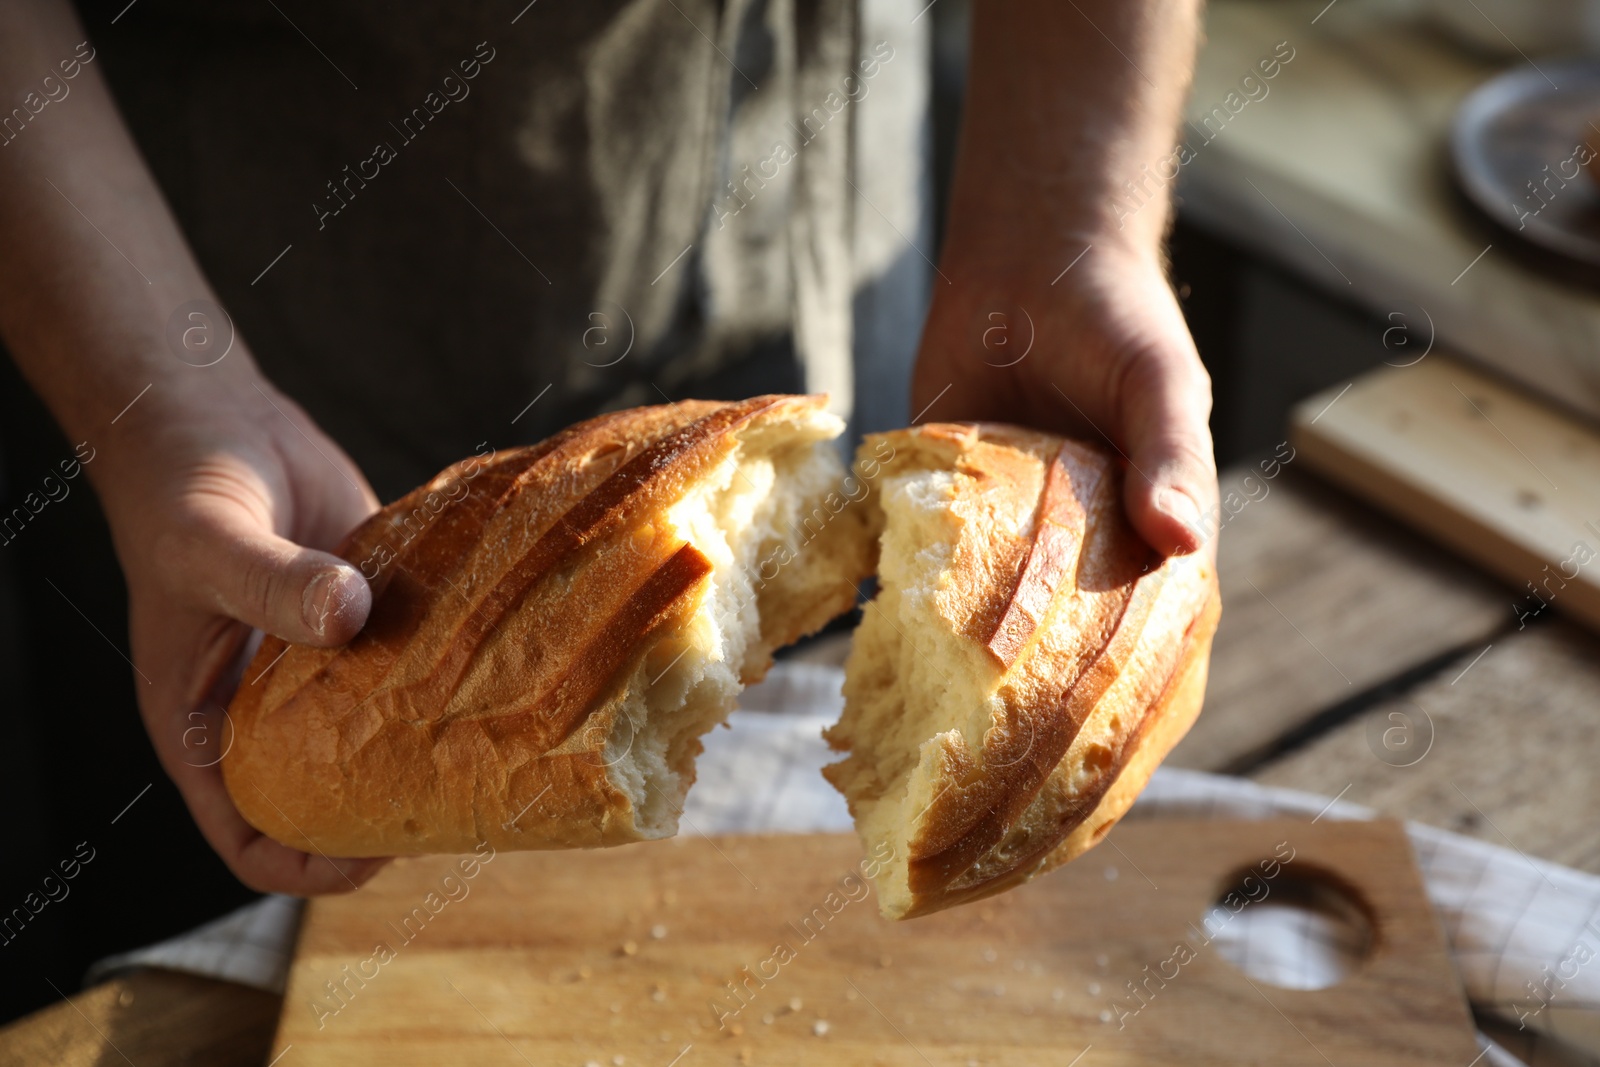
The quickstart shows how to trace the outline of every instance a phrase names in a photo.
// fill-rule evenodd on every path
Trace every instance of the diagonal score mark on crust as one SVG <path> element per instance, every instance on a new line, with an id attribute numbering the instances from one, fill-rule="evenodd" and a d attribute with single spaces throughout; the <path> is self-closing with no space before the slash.
<path id="1" fill-rule="evenodd" d="M 910 841 L 910 888 L 918 896 L 941 895 L 1000 843 L 1017 818 L 1032 804 L 1121 670 L 1162 582 L 1148 570 L 1149 550 L 1121 529 L 1116 488 L 1104 478 L 1105 461 L 1075 464 L 1070 474 L 1062 460 L 1066 446 L 1051 463 L 1034 537 L 1056 541 L 1058 546 L 1032 553 L 1020 582 L 1032 575 L 1051 586 L 1051 596 L 1069 575 L 1041 573 L 1034 560 L 1059 563 L 1062 532 L 1048 520 L 1075 521 L 1084 532 L 1081 547 L 1072 553 L 1071 596 L 1039 612 L 1018 643 L 1018 655 L 1047 615 L 1094 643 L 1080 651 L 1066 670 L 1054 670 L 1048 684 L 1055 692 L 1034 694 L 1014 716 L 1028 721 L 1023 734 L 998 724 L 986 731 L 981 751 L 970 754 L 970 764 L 954 770 L 962 784 L 945 794 L 921 821 L 925 830 Z M 1019 690 L 1029 682 L 1017 672 L 1033 670 L 1032 660 L 1013 657 L 999 686 L 1001 694 Z M 1051 493 L 1071 492 L 1071 506 Z M 1082 591 L 1094 586 L 1110 588 L 1091 596 Z M 1089 522 L 1098 512 L 1106 515 L 1105 521 Z"/>
<path id="2" fill-rule="evenodd" d="M 578 655 L 590 667 L 585 673 L 592 681 L 589 686 L 543 691 L 531 697 L 523 710 L 474 720 L 495 744 L 518 742 L 527 745 L 530 734 L 538 739 L 531 748 L 548 750 L 561 744 L 598 708 L 597 697 L 616 685 L 623 670 L 642 655 L 651 636 L 662 631 L 697 606 L 695 594 L 712 570 L 712 564 L 693 544 L 684 544 L 631 593 Z M 438 732 L 464 720 L 451 718 L 433 726 Z"/>
<path id="3" fill-rule="evenodd" d="M 730 431 L 782 402 L 781 398 L 758 397 L 738 405 L 722 406 L 663 437 L 621 464 L 563 512 L 553 516 L 528 550 L 494 582 L 486 582 L 483 596 L 456 615 L 452 640 L 442 641 L 443 656 L 422 677 L 382 690 L 382 701 L 400 708 L 414 701 L 427 702 L 428 694 L 449 693 L 460 684 L 485 638 L 534 586 L 577 552 L 654 501 L 664 472 L 683 477 L 671 462 L 687 459 L 697 467 L 707 466 L 731 446 Z M 524 486 L 542 476 L 541 465 L 563 458 L 562 450 L 542 450 L 499 498 L 484 523 L 510 505 Z M 584 445 L 596 437 L 603 424 L 578 438 L 569 437 L 561 443 Z M 322 669 L 331 674 L 356 657 L 335 657 Z M 393 661 L 404 662 L 411 643 Z M 362 637 L 348 647 L 359 654 Z"/>
<path id="4" fill-rule="evenodd" d="M 1088 506 L 1104 475 L 1104 465 L 1081 460 L 1076 445 L 1065 442 L 1049 465 L 1034 539 L 1026 560 L 1005 600 L 1005 611 L 982 642 L 1009 671 L 1048 614 L 1062 580 L 1077 573 Z"/>
<path id="5" fill-rule="evenodd" d="M 581 450 L 590 434 L 617 420 L 614 414 L 563 431 L 538 444 L 499 452 L 478 470 L 470 470 L 481 461 L 474 457 L 451 465 L 428 482 L 368 518 L 348 535 L 336 553 L 361 569 L 372 589 L 373 615 L 383 617 L 377 608 L 397 575 L 429 568 L 425 557 L 439 555 L 455 565 L 439 577 L 447 581 L 471 565 L 469 560 L 447 543 L 464 532 L 475 537 L 513 500 L 522 486 L 548 461 L 558 462 L 564 449 L 576 443 Z M 322 655 L 319 667 L 306 673 L 294 689 L 277 698 L 284 704 L 317 685 L 340 689 L 350 671 L 351 655 L 370 656 L 380 637 L 365 630 L 343 648 L 317 650 L 301 649 L 301 655 Z M 377 559 L 378 548 L 389 549 L 387 538 L 401 528 L 429 496 L 453 484 L 488 477 L 481 485 L 501 483 L 499 490 L 474 495 L 471 489 L 437 521 L 426 523 L 414 537 L 407 534 L 385 559 Z M 416 612 L 380 639 L 389 644 L 405 644 L 425 618 Z M 279 638 L 268 636 L 263 645 L 290 647 Z M 366 562 L 375 561 L 376 574 L 367 574 Z M 477 607 L 468 599 L 464 611 Z"/>
<path id="6" fill-rule="evenodd" d="M 651 502 L 650 490 L 674 461 L 693 457 L 697 467 L 707 465 L 733 445 L 728 433 L 760 412 L 782 402 L 767 396 L 738 405 L 721 408 L 683 427 L 623 463 L 596 488 L 582 497 L 550 526 L 500 580 L 489 586 L 478 608 L 448 644 L 446 657 L 418 687 L 454 689 L 460 683 L 490 626 L 504 618 L 535 584 L 591 541 L 621 524 Z M 671 467 L 673 474 L 687 473 L 680 468 Z"/>
<path id="7" fill-rule="evenodd" d="M 428 526 L 380 571 L 381 585 L 374 589 L 374 616 L 399 621 L 385 632 L 371 627 L 333 655 L 300 686 L 309 693 L 314 685 L 340 689 L 343 674 L 368 669 L 373 644 L 400 648 L 369 699 L 378 710 L 399 709 L 400 714 L 432 693 L 448 692 L 460 684 L 489 631 L 495 628 L 532 588 L 575 553 L 652 502 L 649 491 L 674 459 L 693 458 L 703 467 L 731 446 L 730 431 L 783 402 L 782 398 L 759 397 L 737 405 L 722 406 L 679 427 L 611 470 L 598 484 L 562 511 L 551 514 L 530 547 L 495 580 L 482 583 L 483 594 L 458 606 L 448 600 L 453 616 L 448 640 L 434 639 L 442 656 L 417 677 L 393 686 L 388 680 L 413 660 L 412 637 L 430 616 L 423 610 L 378 613 L 379 597 L 412 595 L 424 599 L 407 563 L 431 569 L 427 556 L 441 542 L 479 534 L 520 495 L 522 488 L 542 477 L 548 468 L 570 458 L 568 451 L 587 451 L 624 412 L 568 430 L 518 455 L 510 462 L 522 468 L 493 499 L 492 504 Z M 449 552 L 442 566 L 467 565 L 467 558 L 458 550 Z M 281 708 L 294 699 L 275 694 Z M 462 531 L 462 523 L 476 525 L 476 530 Z"/>
<path id="8" fill-rule="evenodd" d="M 1043 801 L 1045 788 L 1061 795 L 1051 797 L 1054 807 L 1048 831 L 1025 843 L 1021 850 L 1008 853 L 1004 871 L 994 874 L 970 869 L 944 887 L 941 907 L 986 897 L 1017 885 L 1076 856 L 1082 848 L 1064 856 L 1057 852 L 1096 811 L 1160 719 L 1181 680 L 1197 642 L 1208 640 L 1216 617 L 1204 611 L 1189 624 L 1180 643 L 1161 658 L 1166 662 L 1149 679 L 1156 684 L 1143 686 L 1156 692 L 1145 704 L 1133 729 L 1114 738 L 1114 748 L 1103 767 L 1086 783 L 1068 792 L 1057 782 L 1047 779 L 1035 794 L 1030 807 Z M 1159 599 L 1162 581 L 1141 580 L 1141 598 L 1147 602 Z M 1021 810 L 1012 818 L 1023 819 Z"/>

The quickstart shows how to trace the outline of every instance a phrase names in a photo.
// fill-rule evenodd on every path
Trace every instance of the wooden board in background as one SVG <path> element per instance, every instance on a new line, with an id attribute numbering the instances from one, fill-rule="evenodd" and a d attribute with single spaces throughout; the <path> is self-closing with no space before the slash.
<path id="1" fill-rule="evenodd" d="M 1436 353 L 1411 367 L 1379 369 L 1300 404 L 1293 413 L 1291 440 L 1312 468 L 1500 577 L 1512 587 L 1504 608 L 1511 618 L 1542 613 L 1544 604 L 1600 631 L 1600 431 L 1516 391 L 1481 372 Z"/>
<path id="2" fill-rule="evenodd" d="M 1092 1047 L 1085 1067 L 1240 1064 L 1462 1067 L 1477 1054 L 1467 1009 L 1402 829 L 1397 823 L 1161 821 L 1123 826 L 1094 854 L 1008 895 L 908 923 L 885 923 L 856 879 L 862 853 L 850 836 L 826 835 L 684 839 L 596 852 L 501 854 L 405 938 L 400 925 L 438 891 L 455 861 L 443 856 L 399 861 L 356 894 L 311 902 L 273 1051 L 298 1067 L 386 1064 L 560 1065 L 611 1064 L 698 1067 L 711 1064 L 1066 1065 Z M 1281 841 L 1294 855 L 1276 882 L 1331 870 L 1360 896 L 1378 928 L 1374 953 L 1340 985 L 1314 992 L 1255 986 L 1197 937 L 1193 926 L 1237 873 L 1272 856 Z M 1126 986 L 1171 959 L 1180 941 L 1196 952 L 1120 1029 L 1116 1005 L 1138 1005 Z M 746 984 L 748 1003 L 720 1030 L 713 1005 L 740 1007 L 727 988 L 748 968 L 765 969 L 767 982 Z M 347 978 L 382 942 L 393 952 L 364 982 Z"/>

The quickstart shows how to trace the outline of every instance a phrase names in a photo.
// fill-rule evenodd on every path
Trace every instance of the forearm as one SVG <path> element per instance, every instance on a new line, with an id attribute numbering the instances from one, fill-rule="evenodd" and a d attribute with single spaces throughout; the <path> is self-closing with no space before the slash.
<path id="1" fill-rule="evenodd" d="M 1168 198 L 1161 194 L 1132 215 L 1117 208 L 1128 181 L 1139 181 L 1171 154 L 1191 76 L 1199 28 L 1200 0 L 975 0 L 965 112 L 952 192 L 946 255 L 967 262 L 1025 259 L 1064 265 L 1088 243 L 1110 245 L 1139 256 L 1156 256 L 1168 222 Z"/>
<path id="2" fill-rule="evenodd" d="M 73 441 L 90 440 L 107 462 L 95 465 L 102 480 L 142 436 L 159 430 L 166 412 L 203 409 L 229 390 L 247 389 L 256 372 L 241 343 L 219 364 L 201 369 L 178 357 L 165 338 L 169 320 L 181 304 L 214 297 L 116 109 L 88 48 L 78 51 L 86 37 L 68 3 L 27 0 L 0 5 L 0 81 L 10 102 L 32 90 L 37 113 L 8 124 L 0 136 L 0 334 L 21 369 Z"/>

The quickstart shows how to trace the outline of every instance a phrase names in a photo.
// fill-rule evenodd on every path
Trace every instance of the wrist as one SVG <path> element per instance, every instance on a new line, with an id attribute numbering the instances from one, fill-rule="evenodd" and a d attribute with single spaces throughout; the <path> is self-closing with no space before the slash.
<path id="1" fill-rule="evenodd" d="M 939 258 L 942 278 L 934 283 L 933 296 L 936 305 L 960 292 L 970 297 L 987 293 L 1019 300 L 1032 293 L 1032 298 L 1062 307 L 1111 299 L 1131 289 L 1170 288 L 1164 249 L 1160 242 L 1131 241 L 1121 235 L 1078 228 L 1068 232 L 1006 240 L 988 236 L 975 240 L 948 239 Z"/>
<path id="2" fill-rule="evenodd" d="M 977 195 L 952 197 L 947 232 L 940 258 L 940 269 L 954 280 L 953 271 L 969 274 L 1045 275 L 1045 282 L 1064 281 L 1093 259 L 1125 268 L 1163 273 L 1165 260 L 1164 241 L 1170 212 L 1166 203 L 1148 202 L 1142 210 L 1130 215 L 1126 200 L 1079 190 L 1048 196 L 1037 189 L 1024 191 L 995 184 Z"/>

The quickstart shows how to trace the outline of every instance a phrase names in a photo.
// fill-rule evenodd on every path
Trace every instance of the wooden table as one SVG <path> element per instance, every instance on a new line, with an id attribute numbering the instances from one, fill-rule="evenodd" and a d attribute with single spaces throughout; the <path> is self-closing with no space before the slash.
<path id="1" fill-rule="evenodd" d="M 1248 775 L 1255 780 L 1326 793 L 1600 874 L 1600 779 L 1586 771 L 1600 756 L 1600 641 L 1563 621 L 1543 621 L 1518 630 L 1509 592 L 1423 540 L 1290 464 L 1268 484 L 1271 490 L 1230 519 L 1219 546 L 1225 612 L 1215 648 L 1206 712 L 1169 761 L 1175 765 Z M 35 1063 L 164 1065 L 260 1065 L 270 1040 L 278 998 L 249 988 L 187 976 L 148 971 L 114 979 L 0 1030 L 0 1067 Z M 1391 713 L 1406 715 L 1417 731 L 1431 718 L 1432 748 L 1410 767 L 1381 759 L 1368 737 L 1394 724 Z M 1225 471 L 1223 486 L 1240 485 L 1254 467 Z"/>

